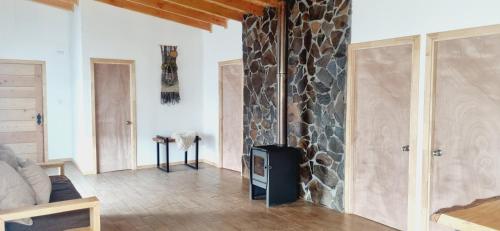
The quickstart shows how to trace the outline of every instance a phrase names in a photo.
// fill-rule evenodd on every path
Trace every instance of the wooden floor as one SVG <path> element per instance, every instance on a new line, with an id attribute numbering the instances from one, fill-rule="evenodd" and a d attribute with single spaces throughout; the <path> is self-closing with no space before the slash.
<path id="1" fill-rule="evenodd" d="M 124 230 L 128 231 L 139 230 L 143 231 L 160 230 L 197 230 L 305 230 L 393 230 L 356 216 L 342 214 L 329 209 L 313 205 L 301 200 L 290 205 L 275 207 L 267 209 L 263 201 L 249 201 L 247 181 L 242 179 L 238 173 L 227 170 L 223 170 L 204 165 L 197 171 L 181 166 L 173 166 L 174 172 L 167 173 L 154 169 L 146 169 L 134 171 L 123 171 L 87 176 L 83 176 L 72 164 L 68 164 L 66 174 L 73 182 L 83 196 L 96 196 L 100 199 L 102 207 L 101 224 L 104 231 Z"/>

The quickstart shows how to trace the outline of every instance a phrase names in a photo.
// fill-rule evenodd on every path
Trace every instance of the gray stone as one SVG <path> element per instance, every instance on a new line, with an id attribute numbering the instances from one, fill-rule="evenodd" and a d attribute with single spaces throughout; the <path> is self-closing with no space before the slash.
<path id="1" fill-rule="evenodd" d="M 330 166 L 333 162 L 333 160 L 329 155 L 324 152 L 318 152 L 316 155 L 315 159 L 316 163 L 322 165 L 326 166 Z"/>
<path id="2" fill-rule="evenodd" d="M 313 43 L 311 46 L 311 50 L 310 52 L 313 57 L 317 59 L 319 59 L 321 57 L 320 54 L 319 47 L 315 44 L 317 43 Z"/>
<path id="3" fill-rule="evenodd" d="M 330 34 L 330 33 L 334 27 L 334 25 L 333 24 L 326 21 L 324 23 L 323 21 L 322 28 L 323 32 L 326 34 Z"/>
<path id="4" fill-rule="evenodd" d="M 334 133 L 337 138 L 343 141 L 344 141 L 344 136 L 345 132 L 344 128 L 340 127 L 335 127 L 334 129 Z"/>
<path id="5" fill-rule="evenodd" d="M 330 89 L 330 88 L 326 86 L 321 82 L 315 82 L 317 81 L 313 82 L 312 83 L 312 84 L 314 88 L 313 90 L 317 92 L 318 93 L 329 93 Z"/>
<path id="6" fill-rule="evenodd" d="M 341 40 L 342 39 L 344 34 L 343 31 L 332 31 L 329 37 L 330 37 L 331 43 L 332 44 L 339 44 Z"/>
<path id="7" fill-rule="evenodd" d="M 311 170 L 310 169 L 309 165 L 305 165 L 300 168 L 300 178 L 301 182 L 303 182 L 307 184 L 312 178 Z"/>
<path id="8" fill-rule="evenodd" d="M 311 199 L 313 203 L 328 205 L 332 202 L 333 198 L 330 190 L 316 180 L 312 180 L 308 185 L 309 191 L 311 195 Z"/>
<path id="9" fill-rule="evenodd" d="M 315 95 L 317 96 L 317 102 L 322 105 L 327 105 L 331 102 L 331 98 L 329 94 L 319 94 Z"/>
<path id="10" fill-rule="evenodd" d="M 337 66 L 338 68 L 337 64 L 333 59 L 332 62 L 331 60 L 327 66 L 327 70 L 328 68 L 329 73 L 336 75 L 337 73 Z"/>
<path id="11" fill-rule="evenodd" d="M 331 208 L 333 208 L 339 211 L 343 212 L 344 210 L 344 202 L 343 198 L 344 194 L 344 182 L 342 181 L 338 183 L 334 193 L 335 193 L 335 196 L 333 202 L 332 200 Z"/>
<path id="12" fill-rule="evenodd" d="M 317 67 L 321 68 L 325 68 L 328 64 L 330 60 L 330 57 L 329 57 L 325 55 L 324 55 L 318 59 L 315 64 Z"/>
<path id="13" fill-rule="evenodd" d="M 330 126 L 326 126 L 325 129 L 325 133 L 327 137 L 329 137 L 333 136 L 334 132 L 333 128 Z"/>
<path id="14" fill-rule="evenodd" d="M 324 14 L 325 14 L 326 8 L 324 5 L 313 5 L 313 6 L 309 8 L 309 12 L 310 18 L 308 18 L 312 21 L 315 20 L 319 20 L 323 18 Z"/>
<path id="15" fill-rule="evenodd" d="M 308 57 L 307 62 L 307 73 L 312 76 L 313 75 L 315 75 L 316 71 L 315 61 L 314 57 L 310 54 Z"/>
<path id="16" fill-rule="evenodd" d="M 338 168 L 337 169 L 338 175 L 341 180 L 345 180 L 345 179 L 344 175 L 345 177 L 344 165 L 344 161 L 341 161 L 339 164 Z"/>
<path id="17" fill-rule="evenodd" d="M 271 50 L 267 50 L 263 55 L 262 60 L 262 64 L 265 65 L 276 65 L 276 60 L 275 56 Z"/>
<path id="18" fill-rule="evenodd" d="M 306 50 L 310 50 L 311 49 L 312 39 L 312 34 L 310 30 L 308 30 L 305 32 L 304 39 L 304 47 Z"/>
<path id="19" fill-rule="evenodd" d="M 314 165 L 313 171 L 313 175 L 317 177 L 323 184 L 331 188 L 335 188 L 339 180 L 339 179 L 336 173 L 328 168 L 321 165 Z"/>
<path id="20" fill-rule="evenodd" d="M 292 50 L 293 52 L 298 54 L 301 50 L 302 49 L 303 41 L 301 38 L 294 38 L 292 41 Z"/>
<path id="21" fill-rule="evenodd" d="M 308 109 L 303 112 L 301 117 L 304 122 L 308 124 L 312 124 L 314 121 L 314 114 L 312 110 Z"/>
<path id="22" fill-rule="evenodd" d="M 327 86 L 331 86 L 333 83 L 334 79 L 332 75 L 325 69 L 321 68 L 316 76 L 317 76 L 320 81 L 325 85 Z"/>

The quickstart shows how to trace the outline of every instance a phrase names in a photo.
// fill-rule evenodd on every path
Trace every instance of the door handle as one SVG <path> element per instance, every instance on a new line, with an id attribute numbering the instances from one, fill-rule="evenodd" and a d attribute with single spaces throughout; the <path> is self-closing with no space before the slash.
<path id="1" fill-rule="evenodd" d="M 409 152 L 410 150 L 410 146 L 409 145 L 405 145 L 401 147 L 402 152 Z"/>
<path id="2" fill-rule="evenodd" d="M 39 113 L 37 113 L 36 117 L 36 121 L 37 125 L 41 125 L 43 120 L 43 118 L 41 114 Z"/>
<path id="3" fill-rule="evenodd" d="M 441 149 L 436 149 L 438 150 L 434 150 L 432 153 L 433 156 L 438 157 L 442 156 L 443 154 L 443 153 Z"/>
<path id="4" fill-rule="evenodd" d="M 130 121 L 126 121 L 125 124 L 127 125 L 131 125 L 133 123 Z"/>

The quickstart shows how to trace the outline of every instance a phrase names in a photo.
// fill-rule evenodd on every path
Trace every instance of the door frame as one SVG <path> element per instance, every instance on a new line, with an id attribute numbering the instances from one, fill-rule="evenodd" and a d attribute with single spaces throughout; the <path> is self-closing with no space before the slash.
<path id="1" fill-rule="evenodd" d="M 49 160 L 48 155 L 48 121 L 47 106 L 46 71 L 46 63 L 45 61 L 35 60 L 28 60 L 8 59 L 0 59 L 0 63 L 5 64 L 24 64 L 41 65 L 42 71 L 41 69 L 42 87 L 42 104 L 43 112 L 42 110 L 43 118 L 43 147 L 43 161 L 46 162 Z"/>
<path id="2" fill-rule="evenodd" d="M 96 116 L 96 110 L 95 103 L 96 99 L 95 94 L 95 72 L 94 68 L 95 64 L 114 64 L 129 65 L 130 71 L 130 104 L 131 120 L 132 124 L 131 128 L 131 161 L 130 166 L 132 170 L 137 169 L 137 130 L 136 107 L 136 87 L 135 64 L 134 60 L 109 59 L 95 58 L 91 58 L 90 61 L 91 71 L 90 75 L 91 79 L 91 102 L 92 124 L 92 147 L 93 155 L 92 153 L 93 162 L 96 166 L 95 170 L 95 174 L 100 173 L 99 166 L 99 157 L 97 151 Z"/>
<path id="3" fill-rule="evenodd" d="M 409 152 L 408 179 L 408 192 L 407 227 L 412 230 L 417 221 L 416 217 L 418 213 L 416 206 L 416 194 L 417 172 L 416 173 L 417 163 L 418 109 L 419 83 L 420 61 L 420 35 L 411 36 L 389 39 L 374 41 L 351 44 L 348 47 L 348 74 L 347 81 L 346 104 L 345 167 L 345 179 L 344 202 L 345 213 L 353 213 L 352 203 L 353 203 L 354 168 L 353 145 L 356 109 L 356 100 L 355 67 L 355 52 L 358 50 L 403 45 L 412 45 L 412 62 L 411 91 L 410 95 L 411 99 L 410 112 L 410 127 L 409 142 L 410 148 Z"/>
<path id="4" fill-rule="evenodd" d="M 243 60 L 241 59 L 234 59 L 232 60 L 222 61 L 218 62 L 218 75 L 219 103 L 219 129 L 218 133 L 219 143 L 218 141 L 219 147 L 219 159 L 218 168 L 223 168 L 223 120 L 224 122 L 223 113 L 223 92 L 222 71 L 223 67 L 225 66 L 237 64 L 241 64 L 243 69 Z M 242 108 L 244 104 L 244 101 L 242 98 Z M 244 80 L 244 75 L 243 78 Z"/>
<path id="5" fill-rule="evenodd" d="M 494 25 L 490 26 L 486 26 L 464 29 L 433 33 L 427 35 L 426 60 L 425 86 L 424 105 L 424 119 L 423 142 L 423 155 L 421 183 L 422 187 L 422 196 L 421 203 L 423 215 L 420 222 L 423 224 L 424 230 L 429 230 L 431 215 L 431 203 L 430 199 L 431 193 L 432 161 L 432 150 L 434 134 L 433 135 L 434 119 L 434 114 L 436 90 L 435 88 L 436 76 L 436 47 L 437 49 L 436 43 L 442 41 L 483 36 L 500 34 L 500 25 Z"/>

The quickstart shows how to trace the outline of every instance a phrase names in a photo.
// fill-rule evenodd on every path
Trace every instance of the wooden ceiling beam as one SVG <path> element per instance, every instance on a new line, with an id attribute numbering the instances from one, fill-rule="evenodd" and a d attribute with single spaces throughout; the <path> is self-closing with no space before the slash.
<path id="1" fill-rule="evenodd" d="M 176 4 L 162 0 L 130 0 L 130 1 L 145 5 L 154 8 L 171 13 L 187 17 L 192 18 L 199 21 L 206 22 L 221 26 L 227 28 L 227 19 L 222 17 L 204 12 L 199 11 Z"/>
<path id="2" fill-rule="evenodd" d="M 251 2 L 255 4 L 257 4 L 264 7 L 278 7 L 279 5 L 282 0 L 242 0 L 244 1 Z"/>
<path id="3" fill-rule="evenodd" d="M 61 0 L 34 0 L 32 1 L 48 5 L 62 9 L 72 11 L 74 10 L 74 5 L 76 4 L 71 1 Z"/>
<path id="4" fill-rule="evenodd" d="M 244 1 L 259 5 L 260 6 L 265 7 L 269 5 L 264 2 L 256 0 L 242 0 Z"/>
<path id="5" fill-rule="evenodd" d="M 75 5 L 78 5 L 79 4 L 79 0 L 62 0 L 64 1 L 72 3 Z"/>
<path id="6" fill-rule="evenodd" d="M 191 18 L 175 14 L 172 14 L 156 8 L 151 7 L 141 4 L 127 0 L 96 0 L 96 1 L 112 5 L 116 7 L 127 9 L 141 13 L 161 18 L 179 23 L 190 26 L 209 31 L 211 31 L 211 24 L 206 22 L 199 21 Z"/>
<path id="7" fill-rule="evenodd" d="M 236 10 L 244 14 L 250 13 L 258 16 L 262 16 L 263 15 L 264 7 L 260 5 L 252 3 L 247 1 L 237 0 L 205 0 L 205 1 L 220 5 L 221 6 Z"/>
<path id="8" fill-rule="evenodd" d="M 201 0 L 166 0 L 166 1 L 187 7 L 192 9 L 195 10 L 202 11 L 211 14 L 234 20 L 241 21 L 243 20 L 243 13 L 237 10 L 232 9 L 215 4 Z"/>

